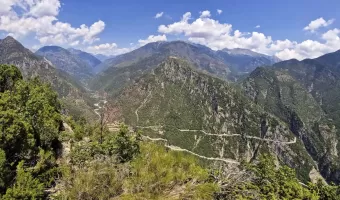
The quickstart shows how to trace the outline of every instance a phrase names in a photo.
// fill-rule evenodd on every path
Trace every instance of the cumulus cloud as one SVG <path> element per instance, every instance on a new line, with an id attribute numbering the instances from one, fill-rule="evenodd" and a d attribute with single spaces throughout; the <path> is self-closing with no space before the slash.
<path id="1" fill-rule="evenodd" d="M 309 31 L 313 33 L 317 30 L 322 27 L 326 27 L 330 25 L 334 22 L 334 19 L 331 19 L 327 21 L 325 20 L 321 17 L 322 18 L 319 18 L 310 22 L 309 25 L 304 28 L 305 31 Z"/>
<path id="2" fill-rule="evenodd" d="M 200 12 L 201 16 L 199 17 L 203 18 L 207 17 L 211 17 L 210 11 L 207 10 L 205 11 Z"/>
<path id="3" fill-rule="evenodd" d="M 26 1 L 27 5 L 27 9 L 29 9 L 28 15 L 31 15 L 35 17 L 52 16 L 56 16 L 58 15 L 61 4 L 60 4 L 59 0 L 35 0 L 31 1 Z"/>
<path id="4" fill-rule="evenodd" d="M 202 12 L 200 17 L 191 21 L 191 12 L 186 12 L 179 21 L 166 25 L 160 25 L 158 28 L 158 32 L 169 35 L 185 36 L 189 41 L 207 46 L 215 50 L 219 50 L 225 48 L 246 48 L 251 50 L 269 55 L 275 55 L 283 60 L 294 58 L 300 59 L 309 58 L 314 58 L 330 52 L 338 50 L 340 46 L 340 40 L 339 38 L 340 30 L 336 29 L 330 30 L 323 34 L 321 38 L 322 41 L 307 40 L 299 43 L 295 41 L 291 41 L 287 39 L 283 40 L 273 40 L 272 37 L 259 32 L 255 32 L 249 33 L 238 30 L 233 30 L 233 25 L 226 23 L 222 23 L 211 18 L 207 11 L 204 16 Z M 329 25 L 333 21 L 328 21 L 321 26 Z M 316 27 L 313 23 L 310 27 L 316 30 Z"/>
<path id="5" fill-rule="evenodd" d="M 78 40 L 82 40 L 86 44 L 91 44 L 95 41 L 99 41 L 98 35 L 105 29 L 105 23 L 100 20 L 94 23 L 90 27 L 84 24 L 79 27 L 74 27 L 70 24 L 66 22 L 62 22 L 57 19 L 61 5 L 59 0 L 2 0 L 0 3 L 0 31 L 3 31 L 18 38 L 33 34 L 37 40 L 39 40 L 41 44 L 67 44 L 74 43 Z"/>
<path id="6" fill-rule="evenodd" d="M 133 49 L 127 48 L 119 48 L 117 44 L 115 43 L 106 43 L 97 45 L 93 46 L 90 46 L 86 48 L 86 52 L 87 51 L 94 54 L 101 54 L 109 56 L 117 55 L 126 53 L 132 50 Z"/>
<path id="7" fill-rule="evenodd" d="M 260 25 L 256 25 L 255 28 L 260 28 Z"/>
<path id="8" fill-rule="evenodd" d="M 159 12 L 161 13 L 157 13 L 154 18 L 157 19 L 163 16 L 164 12 Z"/>
<path id="9" fill-rule="evenodd" d="M 143 39 L 138 40 L 140 46 L 143 46 L 147 44 L 152 42 L 163 41 L 167 41 L 167 39 L 166 35 L 162 34 L 164 35 L 150 35 L 147 39 L 143 40 Z"/>
<path id="10" fill-rule="evenodd" d="M 223 11 L 221 9 L 217 9 L 217 13 L 220 15 Z"/>

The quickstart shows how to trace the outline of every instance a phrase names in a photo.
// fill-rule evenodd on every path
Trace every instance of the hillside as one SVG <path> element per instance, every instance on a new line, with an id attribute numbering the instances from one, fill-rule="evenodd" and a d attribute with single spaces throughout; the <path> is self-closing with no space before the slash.
<path id="1" fill-rule="evenodd" d="M 50 84 L 57 93 L 62 100 L 68 110 L 72 110 L 75 115 L 79 115 L 81 113 L 92 118 L 96 117 L 92 111 L 92 108 L 89 106 L 91 101 L 87 92 L 78 81 L 74 80 L 69 74 L 61 70 L 56 69 L 49 61 L 34 54 L 13 38 L 9 36 L 2 40 L 0 40 L 0 64 L 9 64 L 17 66 L 20 70 L 23 75 L 26 79 L 37 77 L 45 82 Z"/>
<path id="2" fill-rule="evenodd" d="M 187 62 L 177 58 L 169 58 L 156 68 L 143 76 L 130 86 L 124 89 L 119 95 L 115 105 L 119 112 L 115 114 L 117 120 L 122 120 L 126 123 L 148 132 L 151 139 L 164 140 L 169 148 L 186 151 L 195 155 L 236 165 L 243 160 L 250 160 L 265 152 L 271 152 L 277 155 L 280 161 L 297 169 L 301 178 L 307 181 L 309 172 L 314 164 L 302 144 L 289 129 L 286 123 L 275 117 L 265 112 L 242 95 L 240 91 L 224 81 L 220 79 L 198 72 Z"/>
<path id="3" fill-rule="evenodd" d="M 92 60 L 86 59 L 84 59 L 84 57 L 89 58 L 84 55 L 84 54 L 74 50 L 73 51 L 69 51 L 61 47 L 55 46 L 45 46 L 36 51 L 35 54 L 39 56 L 44 57 L 52 63 L 55 67 L 68 73 L 73 76 L 74 79 L 84 82 L 85 81 L 92 77 L 93 73 L 93 69 L 92 62 L 97 62 Z"/>
<path id="4" fill-rule="evenodd" d="M 308 59 L 303 61 L 291 60 L 278 63 L 272 67 L 264 68 L 258 68 L 253 72 L 249 76 L 242 84 L 246 94 L 249 98 L 269 112 L 274 114 L 290 125 L 290 130 L 302 140 L 306 149 L 313 158 L 318 164 L 319 169 L 324 177 L 338 184 L 340 180 L 339 172 L 340 166 L 338 152 L 340 149 L 338 144 L 339 136 L 339 131 L 337 109 L 339 100 L 335 91 L 340 91 L 337 83 L 339 79 L 337 72 L 315 60 Z"/>
<path id="5" fill-rule="evenodd" d="M 62 109 L 56 93 L 49 86 L 36 79 L 30 80 L 24 80 L 20 71 L 16 66 L 0 65 L 0 115 L 2 136 L 0 142 L 0 198 L 5 200 L 20 199 L 165 199 L 230 199 L 265 197 L 307 199 L 315 199 L 329 197 L 336 199 L 340 188 L 326 185 L 321 182 L 315 183 L 309 183 L 307 188 L 303 187 L 295 176 L 295 171 L 285 166 L 275 166 L 276 159 L 267 155 L 262 156 L 255 162 L 241 164 L 242 171 L 227 172 L 227 168 L 211 165 L 207 168 L 198 158 L 212 160 L 214 158 L 208 158 L 189 151 L 172 145 L 164 147 L 158 141 L 166 139 L 156 138 L 147 141 L 149 137 L 144 136 L 122 124 L 115 132 L 109 132 L 105 129 L 104 137 L 99 137 L 100 132 L 96 125 L 90 124 L 82 120 L 77 123 L 68 116 L 62 113 Z M 218 161 L 238 163 L 221 157 Z"/>
<path id="6" fill-rule="evenodd" d="M 336 63 L 332 64 L 323 64 L 322 61 L 325 57 L 321 57 L 316 59 L 307 59 L 302 61 L 292 60 L 281 62 L 274 65 L 273 67 L 279 69 L 286 71 L 305 88 L 306 88 L 322 108 L 328 116 L 332 118 L 336 122 L 334 122 L 339 128 L 340 124 L 340 104 L 337 102 L 340 102 L 340 95 L 338 95 L 340 88 L 340 70 L 336 67 Z M 339 50 L 338 52 L 331 53 L 324 56 L 335 56 L 340 54 Z"/>

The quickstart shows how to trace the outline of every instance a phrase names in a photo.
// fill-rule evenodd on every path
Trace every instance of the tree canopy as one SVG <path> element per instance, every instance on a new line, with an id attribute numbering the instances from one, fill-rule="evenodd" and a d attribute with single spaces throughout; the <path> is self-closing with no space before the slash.
<path id="1" fill-rule="evenodd" d="M 41 198 L 43 194 L 44 184 L 42 175 L 56 165 L 54 163 L 41 170 L 36 171 L 32 170 L 40 163 L 39 157 L 43 154 L 51 154 L 48 158 L 50 162 L 55 162 L 56 151 L 58 147 L 58 137 L 61 126 L 61 116 L 60 112 L 61 108 L 56 94 L 49 85 L 42 83 L 39 79 L 23 80 L 22 75 L 17 67 L 5 65 L 0 65 L 0 163 L 1 167 L 0 176 L 0 189 L 1 193 L 5 194 L 4 199 L 34 199 Z"/>

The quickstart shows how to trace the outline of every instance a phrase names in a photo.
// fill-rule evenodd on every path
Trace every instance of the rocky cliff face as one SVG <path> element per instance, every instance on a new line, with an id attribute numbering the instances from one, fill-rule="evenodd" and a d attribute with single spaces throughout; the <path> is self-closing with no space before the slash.
<path id="1" fill-rule="evenodd" d="M 320 80 L 325 79 L 315 74 L 325 70 L 323 66 L 317 63 L 311 66 L 310 62 L 314 63 L 314 61 L 306 61 L 302 63 L 296 60 L 280 63 L 271 68 L 257 68 L 242 84 L 246 95 L 258 105 L 267 111 L 274 114 L 284 121 L 289 124 L 290 129 L 303 143 L 305 148 L 313 159 L 318 163 L 318 167 L 324 177 L 329 181 L 339 183 L 339 177 L 336 177 L 338 172 L 337 167 L 339 158 L 338 153 L 339 148 L 337 142 L 339 138 L 337 134 L 337 130 L 333 120 L 329 118 L 327 111 L 323 109 L 323 107 L 315 94 L 320 94 L 321 90 L 316 90 L 311 85 L 318 85 L 317 89 L 321 87 Z M 331 82 L 333 77 L 329 77 Z"/>
<path id="2" fill-rule="evenodd" d="M 124 89 L 118 97 L 115 105 L 120 111 L 120 115 L 125 117 L 117 119 L 123 120 L 128 124 L 144 130 L 145 133 L 154 138 L 160 138 L 167 141 L 167 145 L 173 148 L 181 148 L 201 156 L 215 160 L 219 159 L 231 164 L 237 163 L 243 160 L 250 160 L 256 158 L 259 154 L 269 152 L 276 154 L 281 161 L 297 169 L 301 178 L 307 179 L 308 175 L 314 164 L 300 140 L 295 138 L 288 125 L 278 118 L 268 113 L 242 95 L 240 91 L 223 80 L 196 71 L 189 63 L 174 57 L 168 59 L 153 70 L 139 79 L 132 85 Z"/>

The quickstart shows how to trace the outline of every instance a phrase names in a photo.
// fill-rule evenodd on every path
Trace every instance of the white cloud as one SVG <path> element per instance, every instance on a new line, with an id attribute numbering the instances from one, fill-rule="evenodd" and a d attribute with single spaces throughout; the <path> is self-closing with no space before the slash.
<path id="1" fill-rule="evenodd" d="M 20 37 L 24 37 L 30 34 L 36 35 L 34 37 L 42 43 L 40 44 L 65 44 L 67 45 L 71 43 L 75 44 L 76 40 L 81 40 L 87 45 L 99 40 L 98 35 L 105 29 L 105 23 L 100 20 L 94 23 L 90 27 L 84 24 L 79 27 L 72 27 L 72 25 L 66 22 L 62 22 L 57 19 L 60 10 L 61 4 L 59 0 L 1 0 L 0 5 L 0 30 L 19 38 Z"/>
<path id="2" fill-rule="evenodd" d="M 340 41 L 339 35 L 340 31 L 340 29 L 332 29 L 334 30 L 330 30 L 325 33 L 322 35 L 322 39 L 326 40 L 327 41 Z"/>
<path id="3" fill-rule="evenodd" d="M 115 43 L 105 43 L 103 44 L 92 46 L 87 47 L 86 50 L 87 51 L 94 54 L 101 54 L 109 56 L 122 54 L 130 51 L 133 49 L 127 48 L 118 48 L 118 45 Z"/>
<path id="4" fill-rule="evenodd" d="M 210 11 L 206 10 L 199 13 L 202 15 L 199 17 L 203 18 L 207 17 L 211 17 Z"/>
<path id="5" fill-rule="evenodd" d="M 16 2 L 12 0 L 1 0 L 0 3 L 0 15 L 10 15 L 14 14 L 11 9 L 13 5 L 14 6 L 16 3 Z"/>
<path id="6" fill-rule="evenodd" d="M 159 18 L 163 16 L 164 12 L 159 12 L 161 13 L 157 13 L 154 18 L 158 19 Z"/>
<path id="7" fill-rule="evenodd" d="M 256 25 L 255 28 L 260 28 L 260 25 Z"/>
<path id="8" fill-rule="evenodd" d="M 75 46 L 79 45 L 79 40 L 77 40 L 71 43 L 70 42 L 70 46 Z"/>
<path id="9" fill-rule="evenodd" d="M 163 41 L 167 41 L 167 39 L 166 35 L 162 34 L 164 35 L 150 35 L 147 39 L 143 40 L 142 39 L 138 40 L 138 41 L 141 47 L 142 46 L 143 46 L 147 44 L 152 42 Z"/>
<path id="10" fill-rule="evenodd" d="M 157 28 L 159 33 L 178 36 L 182 35 L 192 42 L 208 46 L 214 50 L 217 50 L 225 48 L 246 48 L 258 52 L 276 56 L 284 60 L 294 58 L 300 59 L 309 58 L 314 58 L 330 52 L 336 51 L 340 48 L 339 29 L 330 30 L 322 35 L 320 39 L 324 41 L 305 40 L 299 43 L 295 41 L 291 41 L 287 39 L 283 40 L 272 40 L 272 37 L 259 32 L 251 32 L 253 33 L 242 32 L 238 30 L 233 30 L 232 24 L 222 23 L 207 16 L 203 17 L 202 16 L 189 22 L 192 13 L 188 12 L 183 15 L 182 20 L 166 25 L 161 25 Z M 314 31 L 316 26 L 312 24 L 312 26 Z M 332 23 L 329 20 L 327 24 Z"/>
<path id="11" fill-rule="evenodd" d="M 41 46 L 39 45 L 33 45 L 31 48 L 32 52 L 33 52 L 41 48 Z"/>
<path id="12" fill-rule="evenodd" d="M 217 9 L 217 13 L 220 15 L 223 11 L 221 9 Z"/>
<path id="13" fill-rule="evenodd" d="M 286 60 L 294 58 L 300 60 L 301 60 L 305 57 L 303 57 L 293 49 L 285 49 L 281 51 L 276 53 L 275 56 L 281 59 L 282 60 Z"/>
<path id="14" fill-rule="evenodd" d="M 34 17 L 51 16 L 56 16 L 58 15 L 61 4 L 60 4 L 59 0 L 37 0 L 33 1 L 27 1 L 28 6 L 29 4 L 30 10 L 28 14 L 34 16 Z"/>
<path id="15" fill-rule="evenodd" d="M 292 48 L 298 43 L 294 42 L 291 42 L 291 41 L 287 39 L 282 41 L 280 40 L 278 40 L 274 42 L 271 45 L 270 43 L 269 49 L 272 51 L 278 51 L 290 48 Z"/>
<path id="16" fill-rule="evenodd" d="M 309 25 L 304 28 L 304 30 L 309 31 L 313 33 L 314 32 L 318 29 L 322 27 L 326 27 L 330 25 L 334 22 L 334 19 L 329 19 L 331 20 L 325 21 L 322 17 L 320 18 L 319 18 L 315 20 L 310 22 Z"/>
<path id="17" fill-rule="evenodd" d="M 220 24 L 219 22 L 209 18 L 199 18 L 194 21 L 195 22 L 190 23 L 188 22 L 191 16 L 191 12 L 186 12 L 188 13 L 185 13 L 180 21 L 169 25 L 168 26 L 164 25 L 159 26 L 158 31 L 162 33 L 169 34 L 183 34 L 188 37 L 193 38 L 216 38 L 223 35 L 228 35 L 231 31 L 232 26 L 229 24 Z"/>

